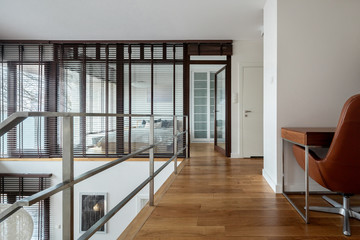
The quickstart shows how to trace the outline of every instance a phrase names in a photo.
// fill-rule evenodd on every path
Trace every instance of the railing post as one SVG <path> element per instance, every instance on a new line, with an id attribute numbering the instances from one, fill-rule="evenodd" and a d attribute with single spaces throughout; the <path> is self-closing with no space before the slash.
<path id="1" fill-rule="evenodd" d="M 185 121 L 186 131 L 185 135 L 186 141 L 186 147 L 185 145 L 186 149 L 185 156 L 187 158 L 189 158 L 189 120 L 188 116 L 185 116 L 185 119 L 186 123 Z"/>
<path id="2" fill-rule="evenodd" d="M 174 159 L 174 174 L 177 174 L 177 151 L 178 139 L 177 135 L 174 139 L 173 145 Z M 173 134 L 176 135 L 177 133 L 177 116 L 174 116 L 173 121 Z"/>
<path id="3" fill-rule="evenodd" d="M 149 184 L 149 204 L 150 206 L 154 206 L 154 147 L 152 147 L 149 151 L 149 165 L 150 177 L 152 178 Z M 150 128 L 149 141 L 149 145 L 153 145 L 154 143 L 154 116 L 151 116 L 150 119 Z"/>
<path id="4" fill-rule="evenodd" d="M 62 166 L 62 175 L 63 181 L 73 181 L 74 177 L 74 170 L 73 147 L 73 117 L 63 117 L 63 148 L 62 153 L 63 151 Z M 66 239 L 73 240 L 74 238 L 74 223 L 73 219 L 74 209 L 74 200 L 73 202 L 74 194 L 74 188 L 70 186 L 70 188 L 63 190 L 62 197 L 62 239 Z"/>

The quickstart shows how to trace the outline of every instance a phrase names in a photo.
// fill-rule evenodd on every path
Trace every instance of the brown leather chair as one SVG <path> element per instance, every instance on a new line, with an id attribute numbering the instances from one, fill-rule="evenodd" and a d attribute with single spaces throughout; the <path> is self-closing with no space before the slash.
<path id="1" fill-rule="evenodd" d="M 349 221 L 349 216 L 360 220 L 360 207 L 350 207 L 349 199 L 352 195 L 360 193 L 360 93 L 348 99 L 343 108 L 337 127 L 336 131 L 328 152 L 324 159 L 320 159 L 312 152 L 309 153 L 309 176 L 322 186 L 334 192 L 342 193 L 343 197 L 343 205 L 323 195 L 324 199 L 334 207 L 317 207 L 311 206 L 308 210 L 340 214 L 344 216 L 343 231 L 344 235 L 351 236 Z M 305 165 L 305 150 L 301 147 L 294 144 L 293 151 L 296 159 L 300 166 L 304 169 Z"/>

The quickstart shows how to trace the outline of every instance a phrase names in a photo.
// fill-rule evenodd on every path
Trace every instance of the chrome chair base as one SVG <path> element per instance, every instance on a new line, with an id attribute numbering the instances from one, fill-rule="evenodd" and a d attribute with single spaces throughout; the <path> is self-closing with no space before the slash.
<path id="1" fill-rule="evenodd" d="M 324 197 L 322 198 L 334 207 L 323 207 L 311 206 L 310 205 L 309 210 L 329 213 L 339 214 L 344 216 L 343 230 L 343 234 L 347 236 L 351 236 L 351 232 L 350 228 L 349 219 L 351 217 L 360 220 L 360 213 L 357 213 L 360 211 L 360 207 L 351 207 L 350 209 L 349 196 L 344 195 L 343 198 L 343 203 L 342 205 L 326 196 L 322 196 Z"/>

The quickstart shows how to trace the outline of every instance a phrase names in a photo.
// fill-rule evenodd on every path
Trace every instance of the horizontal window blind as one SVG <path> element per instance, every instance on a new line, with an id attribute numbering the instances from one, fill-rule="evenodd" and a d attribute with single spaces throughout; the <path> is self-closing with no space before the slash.
<path id="1" fill-rule="evenodd" d="M 28 196 L 30 196 L 47 188 L 51 186 L 51 174 L 0 174 L 0 203 L 11 204 Z M 34 223 L 34 227 L 33 231 L 32 240 L 45 240 L 50 239 L 50 199 L 48 198 L 30 206 L 25 206 L 24 209 L 28 211 L 32 218 Z"/>
<path id="2" fill-rule="evenodd" d="M 25 45 L 13 44 L 1 45 L 1 59 L 0 82 L 1 86 L 0 99 L 0 121 L 4 120 L 12 113 L 19 111 L 46 111 L 102 113 L 157 114 L 183 114 L 183 78 L 183 44 L 95 44 L 55 44 Z M 78 157 L 88 157 L 117 156 L 130 153 L 148 144 L 149 140 L 149 118 L 141 117 L 74 117 L 74 154 Z M 62 124 L 61 119 L 51 118 L 29 118 L 0 139 L 1 157 L 61 157 L 62 145 Z M 155 141 L 160 141 L 173 133 L 173 118 L 160 117 L 156 119 Z M 172 153 L 172 143 L 170 141 L 154 150 L 157 155 Z"/>
<path id="3" fill-rule="evenodd" d="M 47 100 L 49 94 L 54 86 L 54 84 L 51 80 L 50 70 L 53 62 L 53 46 L 49 45 L 10 45 L 8 46 L 1 46 L 1 66 L 0 75 L 1 88 L 0 105 L 0 121 L 2 121 L 14 112 L 21 111 L 48 111 L 50 106 Z M 5 157 L 9 155 L 19 157 L 26 155 L 31 156 L 48 156 L 50 147 L 47 135 L 48 124 L 50 123 L 48 119 L 38 117 L 29 119 L 20 124 L 1 139 L 1 155 Z"/>

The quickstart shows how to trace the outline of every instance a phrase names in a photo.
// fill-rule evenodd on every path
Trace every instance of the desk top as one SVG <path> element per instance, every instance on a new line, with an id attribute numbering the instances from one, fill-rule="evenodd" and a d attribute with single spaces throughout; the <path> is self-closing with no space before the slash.
<path id="1" fill-rule="evenodd" d="M 330 146 L 333 137 L 335 132 L 336 128 L 301 128 L 292 127 L 288 128 L 282 128 L 281 131 L 281 136 L 282 138 L 302 145 L 315 146 Z"/>

